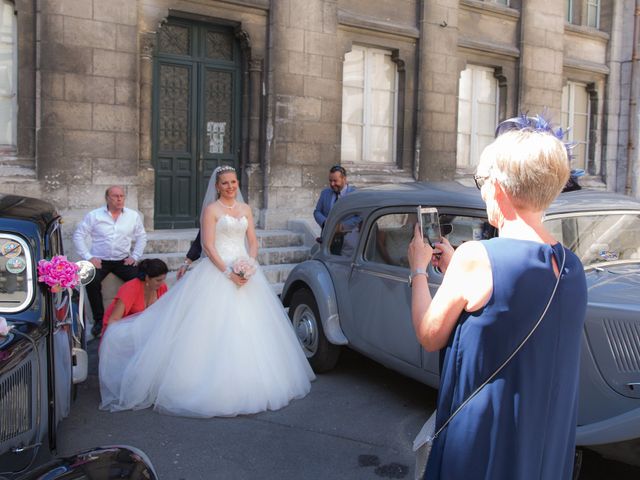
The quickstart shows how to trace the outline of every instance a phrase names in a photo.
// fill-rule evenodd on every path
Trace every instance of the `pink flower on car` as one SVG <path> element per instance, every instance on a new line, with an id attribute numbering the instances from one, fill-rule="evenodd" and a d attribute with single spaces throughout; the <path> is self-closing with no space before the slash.
<path id="1" fill-rule="evenodd" d="M 49 260 L 40 260 L 38 263 L 38 281 L 42 282 L 49 286 L 51 291 L 55 293 L 63 289 L 75 287 L 79 281 L 78 271 L 79 267 L 75 263 L 69 262 L 65 256 L 59 255 Z"/>

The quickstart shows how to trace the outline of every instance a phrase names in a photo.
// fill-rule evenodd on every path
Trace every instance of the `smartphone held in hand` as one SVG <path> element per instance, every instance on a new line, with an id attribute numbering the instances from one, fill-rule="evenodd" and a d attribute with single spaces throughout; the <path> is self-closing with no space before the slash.
<path id="1" fill-rule="evenodd" d="M 441 231 L 437 209 L 432 207 L 427 207 L 417 206 L 417 217 L 424 242 L 434 247 L 435 243 L 441 241 Z"/>

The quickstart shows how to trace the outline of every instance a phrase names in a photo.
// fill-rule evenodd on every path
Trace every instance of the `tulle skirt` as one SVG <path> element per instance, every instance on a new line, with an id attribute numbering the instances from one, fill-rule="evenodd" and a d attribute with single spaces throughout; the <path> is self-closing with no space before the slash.
<path id="1" fill-rule="evenodd" d="M 238 288 L 206 258 L 201 260 L 159 300 L 143 312 L 109 326 L 101 343 L 99 372 L 102 401 L 99 408 L 112 411 L 153 407 L 161 413 L 197 417 L 232 416 L 282 408 L 293 399 L 304 397 L 310 391 L 310 382 L 315 378 L 283 308 L 260 268 L 245 286 Z"/>

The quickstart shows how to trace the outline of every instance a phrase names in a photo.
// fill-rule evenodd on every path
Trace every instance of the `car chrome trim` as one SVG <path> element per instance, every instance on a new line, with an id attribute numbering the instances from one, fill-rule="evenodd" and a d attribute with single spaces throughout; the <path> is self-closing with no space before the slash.
<path id="1" fill-rule="evenodd" d="M 26 277 L 27 294 L 25 300 L 17 306 L 4 306 L 0 307 L 0 313 L 17 313 L 23 311 L 32 303 L 34 296 L 34 290 L 33 285 L 35 266 L 33 263 L 32 251 L 30 246 L 24 238 L 16 235 L 4 232 L 0 232 L 0 239 L 16 241 L 20 244 L 25 258 L 26 266 L 24 273 Z"/>
<path id="2" fill-rule="evenodd" d="M 594 209 L 585 211 L 573 212 L 553 213 L 543 216 L 543 222 L 549 220 L 561 218 L 569 218 L 587 216 L 617 215 L 635 214 L 640 215 L 640 210 L 631 209 L 623 210 L 602 210 Z"/>
<path id="3" fill-rule="evenodd" d="M 397 275 L 371 270 L 364 268 L 360 267 L 356 267 L 358 271 L 362 273 L 371 275 L 377 277 L 397 281 L 403 283 L 407 283 L 408 274 L 406 275 Z"/>

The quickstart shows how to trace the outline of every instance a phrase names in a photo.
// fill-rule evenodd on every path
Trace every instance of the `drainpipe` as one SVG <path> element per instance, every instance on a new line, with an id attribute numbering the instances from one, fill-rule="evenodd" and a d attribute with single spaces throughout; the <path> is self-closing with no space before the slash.
<path id="1" fill-rule="evenodd" d="M 33 92 L 35 100 L 33 105 L 34 123 L 33 149 L 34 167 L 37 179 L 39 179 L 38 170 L 39 172 L 39 159 L 38 154 L 39 132 L 41 125 L 40 119 L 41 117 L 41 99 L 42 95 L 41 88 L 40 56 L 41 34 L 40 24 L 42 20 L 41 13 L 40 0 L 33 0 L 33 18 L 34 38 L 33 45 L 35 91 Z"/>
<path id="2" fill-rule="evenodd" d="M 627 157 L 627 172 L 625 188 L 625 194 L 635 196 L 639 195 L 637 181 L 634 174 L 638 169 L 637 142 L 639 133 L 638 126 L 638 98 L 640 95 L 640 80 L 637 75 L 640 75 L 640 58 L 638 48 L 638 43 L 640 39 L 640 0 L 636 0 L 634 12 L 634 28 L 632 49 L 631 78 L 631 85 L 629 99 L 629 123 L 628 134 Z"/>
<path id="3" fill-rule="evenodd" d="M 271 66 L 273 34 L 272 31 L 275 26 L 274 2 L 271 2 L 268 12 L 268 26 L 266 34 L 266 53 L 264 63 L 264 73 L 261 85 L 261 92 L 263 108 L 261 118 L 261 140 L 260 144 L 262 173 L 263 174 L 262 213 L 260 216 L 260 226 L 265 229 L 266 221 L 266 212 L 268 208 L 268 193 L 270 169 L 271 151 L 273 136 L 273 110 L 270 104 L 271 100 L 270 92 L 272 75 Z"/>

